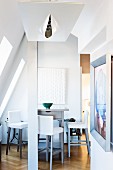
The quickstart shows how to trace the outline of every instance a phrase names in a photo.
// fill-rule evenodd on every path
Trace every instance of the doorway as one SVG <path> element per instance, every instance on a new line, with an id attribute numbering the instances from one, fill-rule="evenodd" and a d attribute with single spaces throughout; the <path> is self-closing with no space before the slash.
<path id="1" fill-rule="evenodd" d="M 86 109 L 87 111 L 88 109 L 89 115 L 89 120 L 88 122 L 89 126 L 88 124 L 89 128 L 88 128 L 90 131 L 90 54 L 80 54 L 80 66 L 82 69 L 82 79 L 81 77 L 82 81 L 81 79 L 82 86 L 81 84 L 82 96 L 81 94 L 82 102 L 82 115 Z"/>

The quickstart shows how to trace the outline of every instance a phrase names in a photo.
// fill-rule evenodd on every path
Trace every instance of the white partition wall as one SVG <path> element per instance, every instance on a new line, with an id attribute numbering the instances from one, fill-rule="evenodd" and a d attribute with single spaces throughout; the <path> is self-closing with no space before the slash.
<path id="1" fill-rule="evenodd" d="M 72 35 L 70 35 L 66 42 L 53 42 L 55 43 L 49 42 L 39 42 L 38 45 L 38 68 L 48 68 L 61 69 L 65 70 L 65 104 L 68 109 L 69 107 L 69 111 L 65 112 L 65 119 L 68 118 L 74 117 L 76 120 L 80 120 L 81 116 L 80 109 L 81 104 L 80 101 L 80 59 L 77 48 L 77 43 L 78 45 L 77 39 Z"/>

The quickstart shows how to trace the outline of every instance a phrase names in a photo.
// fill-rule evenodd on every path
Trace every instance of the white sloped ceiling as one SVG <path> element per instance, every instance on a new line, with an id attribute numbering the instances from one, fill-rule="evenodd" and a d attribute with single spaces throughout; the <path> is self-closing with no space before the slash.
<path id="1" fill-rule="evenodd" d="M 52 41 L 57 42 L 66 41 L 72 30 L 83 8 L 84 4 L 79 2 L 80 1 L 72 2 L 68 2 L 70 1 L 63 3 L 65 2 L 55 1 L 44 2 L 34 1 L 20 1 L 19 3 L 19 7 L 23 23 L 24 28 L 26 33 L 26 35 L 29 41 Z M 45 38 L 45 31 L 41 31 L 45 21 L 48 15 L 49 15 L 53 16 L 56 21 L 57 25 L 56 27 L 55 25 L 56 32 L 49 38 Z"/>
<path id="2" fill-rule="evenodd" d="M 2 101 L 9 85 L 9 80 L 11 76 L 10 74 L 13 66 L 14 66 L 14 60 L 16 60 L 16 54 L 21 41 L 23 37 L 24 33 L 23 24 L 22 26 L 20 15 L 19 15 L 17 2 L 14 0 L 0 0 L 0 45 L 4 36 L 8 41 L 11 44 L 12 48 L 11 52 L 3 70 L 1 75 L 0 76 L 0 105 Z M 3 59 L 1 55 L 0 60 L 1 63 Z M 7 51 L 9 49 L 6 49 L 6 53 Z M 0 54 L 2 54 L 1 52 Z"/>

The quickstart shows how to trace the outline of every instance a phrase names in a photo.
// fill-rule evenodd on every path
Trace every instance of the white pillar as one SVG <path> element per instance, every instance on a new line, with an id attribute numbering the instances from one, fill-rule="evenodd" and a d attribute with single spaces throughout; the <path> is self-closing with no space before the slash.
<path id="1" fill-rule="evenodd" d="M 38 107 L 37 100 L 37 67 L 37 42 L 28 42 L 28 58 L 27 62 L 28 66 L 28 170 L 38 170 L 38 140 L 37 129 L 38 125 L 37 116 L 37 105 Z"/>

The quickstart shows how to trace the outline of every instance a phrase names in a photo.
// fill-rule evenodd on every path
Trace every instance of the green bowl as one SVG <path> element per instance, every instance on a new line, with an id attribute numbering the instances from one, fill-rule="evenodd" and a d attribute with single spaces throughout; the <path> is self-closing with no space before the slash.
<path id="1" fill-rule="evenodd" d="M 54 104 L 52 103 L 43 103 L 43 105 L 46 109 L 50 109 L 50 107 Z"/>

